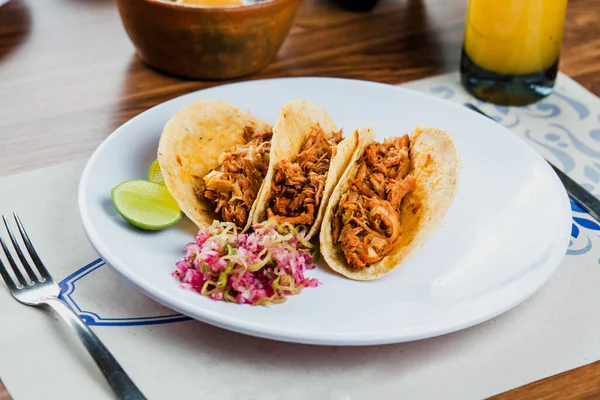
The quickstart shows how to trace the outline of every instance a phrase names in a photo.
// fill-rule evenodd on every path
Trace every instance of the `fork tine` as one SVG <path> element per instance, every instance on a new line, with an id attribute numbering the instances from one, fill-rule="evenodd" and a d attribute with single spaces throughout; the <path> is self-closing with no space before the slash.
<path id="1" fill-rule="evenodd" d="M 0 244 L 3 249 L 6 256 L 18 281 L 22 286 L 27 286 L 27 283 L 21 272 L 15 262 L 5 242 L 1 236 L 0 237 Z"/>
<path id="2" fill-rule="evenodd" d="M 15 249 L 20 260 L 31 281 L 35 282 L 39 280 L 33 271 L 28 261 L 24 255 L 19 244 L 16 239 L 8 222 L 6 217 L 3 215 L 2 217 L 7 231 L 14 248 Z"/>
<path id="3" fill-rule="evenodd" d="M 26 247 L 31 257 L 41 276 L 44 280 L 48 280 L 52 281 L 52 277 L 41 260 L 36 251 L 32 243 L 27 234 L 18 214 L 14 213 L 13 214 L 16 222 L 21 236 Z"/>
<path id="4" fill-rule="evenodd" d="M 17 286 L 8 272 L 3 263 L 1 259 L 0 262 L 0 274 L 2 277 L 7 286 L 11 291 L 15 291 L 17 288 Z M 1 236 L 0 239 L 1 241 Z"/>

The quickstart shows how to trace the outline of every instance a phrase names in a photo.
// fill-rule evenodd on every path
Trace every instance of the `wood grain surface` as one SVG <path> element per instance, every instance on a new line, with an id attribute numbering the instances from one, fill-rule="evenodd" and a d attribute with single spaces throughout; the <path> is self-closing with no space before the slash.
<path id="1" fill-rule="evenodd" d="M 224 83 L 181 80 L 159 74 L 140 63 L 120 21 L 114 2 L 109 0 L 12 0 L 0 10 L 0 176 L 16 173 L 87 156 L 118 126 L 135 115 L 154 105 L 187 92 Z M 458 69 L 467 0 L 382 0 L 375 10 L 366 14 L 345 11 L 330 0 L 304 0 L 291 33 L 275 61 L 264 70 L 245 79 L 296 76 L 326 76 L 355 78 L 395 84 Z M 596 94 L 600 96 L 600 25 L 598 21 L 599 0 L 569 0 L 560 69 Z M 600 398 L 600 362 L 499 395 L 496 399 L 583 399 Z M 0 384 L 0 400 L 10 398 Z"/>

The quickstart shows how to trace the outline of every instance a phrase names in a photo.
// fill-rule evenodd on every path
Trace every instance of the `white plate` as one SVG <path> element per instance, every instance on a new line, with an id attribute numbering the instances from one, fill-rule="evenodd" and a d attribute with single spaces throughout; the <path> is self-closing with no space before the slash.
<path id="1" fill-rule="evenodd" d="M 93 154 L 82 175 L 79 194 L 79 206 L 85 230 L 92 244 L 105 261 L 147 295 L 164 305 L 202 321 L 239 332 L 278 340 L 317 344 L 342 345 L 379 344 L 415 340 L 451 332 L 482 322 L 508 310 L 526 299 L 545 283 L 563 258 L 569 242 L 571 215 L 567 194 L 553 171 L 535 151 L 500 125 L 463 107 L 419 93 L 382 84 L 351 80 L 320 78 L 292 78 L 254 81 L 216 87 L 176 98 L 144 112 L 117 129 Z M 175 112 L 188 103 L 202 99 L 220 99 L 245 109 L 274 124 L 280 105 L 297 98 L 313 101 L 325 108 L 346 133 L 365 124 L 372 124 L 379 140 L 411 131 L 418 123 L 443 128 L 452 134 L 460 152 L 462 168 L 457 194 L 439 229 L 412 259 L 382 279 L 370 282 L 356 282 L 333 273 L 324 265 L 309 274 L 323 281 L 323 286 L 307 289 L 280 305 L 261 307 L 216 302 L 180 287 L 171 275 L 175 262 L 182 258 L 184 245 L 192 240 L 196 229 L 184 219 L 174 227 L 157 233 L 142 232 L 131 227 L 118 215 L 110 200 L 110 189 L 121 181 L 145 177 L 149 166 L 154 159 L 162 127 Z"/>

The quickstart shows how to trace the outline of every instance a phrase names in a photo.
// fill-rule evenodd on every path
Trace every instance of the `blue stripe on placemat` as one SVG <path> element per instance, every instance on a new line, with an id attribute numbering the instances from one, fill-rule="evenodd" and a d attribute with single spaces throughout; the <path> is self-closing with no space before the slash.
<path id="1" fill-rule="evenodd" d="M 567 252 L 568 255 L 580 255 L 588 253 L 593 248 L 593 242 L 590 238 L 594 236 L 598 237 L 600 230 L 600 224 L 592 218 L 589 214 L 573 201 L 571 201 L 571 207 L 573 214 L 573 220 L 571 232 L 571 238 Z M 598 262 L 600 265 L 600 258 Z"/>
<path id="2" fill-rule="evenodd" d="M 84 310 L 80 307 L 72 296 L 76 290 L 76 283 L 87 276 L 94 271 L 105 266 L 104 261 L 99 258 L 79 269 L 58 283 L 61 290 L 60 298 L 72 307 L 78 314 L 83 321 L 89 326 L 132 326 L 161 324 L 185 321 L 192 319 L 179 313 L 158 316 L 121 318 L 113 318 L 103 317 L 96 312 Z"/>

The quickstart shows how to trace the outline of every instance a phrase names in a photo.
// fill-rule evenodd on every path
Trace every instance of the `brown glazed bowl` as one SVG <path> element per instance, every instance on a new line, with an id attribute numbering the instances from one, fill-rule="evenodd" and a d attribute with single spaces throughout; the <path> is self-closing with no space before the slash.
<path id="1" fill-rule="evenodd" d="M 167 74 L 199 79 L 226 79 L 248 75 L 265 67 L 273 60 L 291 28 L 296 12 L 301 0 L 272 0 L 250 5 L 227 7 L 208 7 L 173 3 L 166 0 L 117 0 L 118 8 L 124 26 L 142 61 L 152 67 Z"/>

